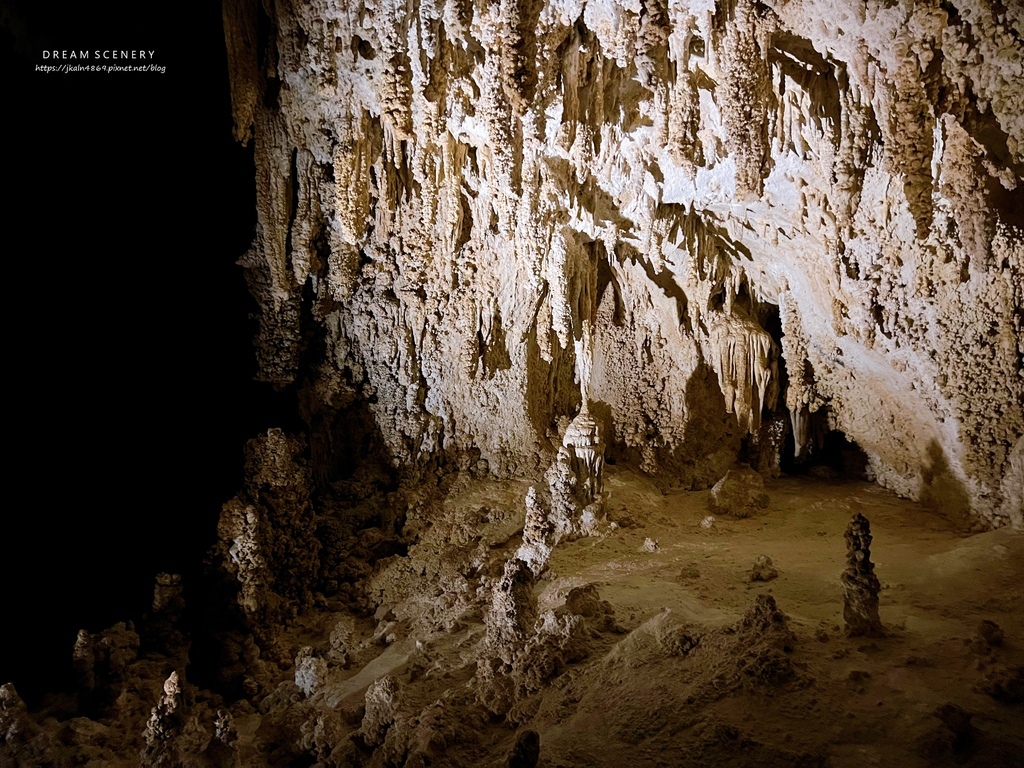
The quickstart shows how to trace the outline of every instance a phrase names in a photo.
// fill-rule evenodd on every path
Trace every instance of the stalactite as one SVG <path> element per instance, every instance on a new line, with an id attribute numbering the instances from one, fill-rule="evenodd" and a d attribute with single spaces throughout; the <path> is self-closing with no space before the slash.
<path id="1" fill-rule="evenodd" d="M 732 13 L 724 24 L 725 31 L 721 46 L 721 62 L 724 80 L 720 87 L 721 110 L 727 133 L 728 147 L 736 162 L 736 194 L 741 199 L 760 195 L 768 154 L 767 137 L 769 100 L 771 96 L 767 59 L 772 24 L 771 19 L 762 17 L 762 9 L 752 0 L 738 0 L 730 6 Z"/>
<path id="2" fill-rule="evenodd" d="M 712 364 L 718 375 L 719 383 L 725 398 L 727 412 L 735 414 L 741 427 L 753 433 L 760 427 L 762 410 L 776 407 L 777 387 L 771 387 L 778 374 L 775 359 L 775 343 L 767 333 L 751 319 L 740 314 L 728 313 L 714 319 L 710 337 Z"/>
<path id="3" fill-rule="evenodd" d="M 259 376 L 283 387 L 294 381 L 319 327 L 331 327 L 321 365 L 324 381 L 356 375 L 356 390 L 376 393 L 370 409 L 397 465 L 430 460 L 423 446 L 444 445 L 454 462 L 477 453 L 499 474 L 531 467 L 553 419 L 592 399 L 610 408 L 608 442 L 629 448 L 647 472 L 690 463 L 691 482 L 714 484 L 693 429 L 700 409 L 685 406 L 709 364 L 736 422 L 751 430 L 778 398 L 775 359 L 785 357 L 789 376 L 785 400 L 799 451 L 808 418 L 828 401 L 833 422 L 867 447 L 878 481 L 909 495 L 919 488 L 930 459 L 906 446 L 939 441 L 981 516 L 1005 524 L 1003 479 L 1024 418 L 1017 408 L 1001 409 L 988 381 L 1009 380 L 1010 402 L 1021 401 L 1016 352 L 1002 342 L 954 370 L 939 371 L 930 350 L 1012 336 L 1020 238 L 1002 194 L 1019 185 L 1021 131 L 1008 74 L 1021 60 L 991 10 L 963 0 L 960 17 L 923 5 L 845 9 L 840 22 L 807 28 L 799 2 L 588 3 L 577 10 L 547 3 L 387 2 L 327 14 L 280 6 L 259 58 L 259 101 L 252 103 L 252 67 L 242 10 L 231 10 L 235 127 L 243 141 L 250 121 L 257 151 L 259 231 L 245 265 L 260 307 Z M 755 318 L 766 303 L 779 305 L 784 334 L 779 351 Z M 970 53 L 968 26 L 983 30 L 987 62 Z M 901 417 L 901 403 L 918 398 L 922 416 Z M 872 414 L 880 409 L 895 421 L 883 430 Z M 597 312 L 600 296 L 612 296 L 612 305 Z M 500 322 L 502 344 L 486 330 Z"/>

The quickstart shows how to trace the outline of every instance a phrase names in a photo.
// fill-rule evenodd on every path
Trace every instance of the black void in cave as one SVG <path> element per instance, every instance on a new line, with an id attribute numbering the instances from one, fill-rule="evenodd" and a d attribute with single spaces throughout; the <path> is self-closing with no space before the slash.
<path id="1" fill-rule="evenodd" d="M 762 415 L 763 428 L 759 440 L 745 439 L 741 459 L 756 466 L 759 462 L 760 445 L 764 442 L 768 426 L 774 419 L 784 431 L 783 443 L 779 458 L 779 469 L 786 475 L 809 476 L 829 480 L 863 480 L 868 478 L 868 458 L 865 452 L 842 432 L 831 428 L 829 408 L 825 406 L 808 415 L 808 435 L 802 450 L 797 455 L 790 411 L 786 405 L 786 392 L 791 383 L 791 372 L 782 351 L 783 328 L 779 308 L 776 304 L 762 303 L 753 308 L 748 297 L 746 303 L 756 315 L 761 326 L 773 339 L 778 355 L 777 360 L 779 395 L 774 409 L 765 408 Z M 804 360 L 792 374 L 803 377 L 807 382 L 813 381 L 813 368 Z"/>
<path id="2" fill-rule="evenodd" d="M 122 0 L 95 4 L 11 0 L 0 15 L 0 61 L 9 85 L 5 118 L 11 161 L 6 285 L 19 300 L 5 303 L 8 350 L 5 364 L 9 401 L 7 440 L 16 457 L 6 470 L 16 489 L 3 520 L 0 572 L 4 595 L 4 632 L 0 634 L 0 683 L 11 681 L 31 705 L 46 691 L 70 686 L 72 649 L 78 629 L 97 631 L 148 611 L 157 572 L 182 572 L 190 605 L 203 553 L 212 542 L 219 508 L 241 485 L 244 440 L 275 424 L 279 401 L 254 381 L 252 303 L 237 261 L 252 241 L 255 219 L 253 152 L 233 142 L 226 57 L 219 1 L 184 6 L 159 0 L 144 7 Z M 165 73 L 47 73 L 39 70 L 44 50 L 153 49 Z"/>

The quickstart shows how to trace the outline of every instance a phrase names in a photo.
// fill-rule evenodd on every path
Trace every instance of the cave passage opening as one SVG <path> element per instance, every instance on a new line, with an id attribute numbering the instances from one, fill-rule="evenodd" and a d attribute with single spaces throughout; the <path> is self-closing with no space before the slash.
<path id="1" fill-rule="evenodd" d="M 778 398 L 775 407 L 763 409 L 760 430 L 744 439 L 739 459 L 762 472 L 800 477 L 814 477 L 827 480 L 872 480 L 868 455 L 855 441 L 835 426 L 835 420 L 828 405 L 807 414 L 807 438 L 798 450 L 793 429 L 793 422 L 786 396 L 791 383 L 790 361 L 786 359 L 783 342 L 784 334 L 779 305 L 767 302 L 755 304 L 753 310 L 760 325 L 772 337 L 777 373 Z M 813 380 L 813 368 L 806 361 L 792 369 L 805 379 Z"/>
<path id="2" fill-rule="evenodd" d="M 787 434 L 786 446 L 782 453 L 780 468 L 784 474 L 794 476 L 809 476 L 827 480 L 873 480 L 869 467 L 869 457 L 861 447 L 841 430 L 828 428 L 828 409 L 823 409 L 812 414 L 808 441 L 800 455 L 795 455 L 792 431 Z"/>

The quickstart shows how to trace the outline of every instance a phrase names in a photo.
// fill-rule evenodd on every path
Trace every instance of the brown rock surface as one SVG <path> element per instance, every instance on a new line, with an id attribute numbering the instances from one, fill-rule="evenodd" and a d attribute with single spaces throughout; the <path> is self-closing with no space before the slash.
<path id="1" fill-rule="evenodd" d="M 846 633 L 851 636 L 883 637 L 885 633 L 879 617 L 879 596 L 881 584 L 874 572 L 874 567 L 870 557 L 870 547 L 872 540 L 869 521 L 858 511 L 852 517 L 844 535 L 847 549 L 847 566 L 841 577 L 844 590 L 844 617 Z"/>

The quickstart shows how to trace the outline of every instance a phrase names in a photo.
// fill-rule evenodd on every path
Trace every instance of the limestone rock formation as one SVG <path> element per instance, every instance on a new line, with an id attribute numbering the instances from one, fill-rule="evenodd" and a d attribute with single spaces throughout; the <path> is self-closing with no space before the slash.
<path id="1" fill-rule="evenodd" d="M 548 485 L 550 505 L 549 519 L 554 528 L 554 541 L 572 538 L 578 533 L 577 519 L 582 510 L 580 479 L 574 470 L 572 453 L 564 446 L 557 449 L 554 460 L 545 473 Z"/>
<path id="2" fill-rule="evenodd" d="M 604 444 L 601 438 L 599 424 L 590 414 L 584 400 L 584 405 L 580 412 L 568 426 L 563 437 L 563 445 L 569 450 L 572 461 L 572 470 L 575 475 L 584 506 L 600 499 L 603 487 Z"/>
<path id="3" fill-rule="evenodd" d="M 535 731 L 526 729 L 517 738 L 514 746 L 505 763 L 506 768 L 534 768 L 538 763 L 540 752 L 540 735 Z"/>
<path id="4" fill-rule="evenodd" d="M 767 507 L 770 499 L 764 489 L 763 478 L 757 473 L 748 467 L 730 470 L 713 486 L 709 502 L 710 510 L 721 514 L 728 514 L 738 518 L 746 518 Z"/>
<path id="5" fill-rule="evenodd" d="M 739 520 L 704 534 L 697 526 L 704 494 L 665 493 L 642 474 L 615 471 L 607 491 L 630 506 L 636 527 L 610 530 L 600 539 L 558 543 L 541 575 L 513 554 L 525 516 L 519 504 L 528 485 L 462 477 L 436 499 L 407 507 L 407 525 L 429 521 L 407 553 L 380 559 L 366 588 L 375 612 L 348 613 L 348 604 L 317 594 L 310 607 L 276 626 L 264 626 L 259 644 L 252 636 L 238 638 L 238 663 L 250 686 L 227 685 L 214 678 L 209 689 L 186 684 L 183 670 L 206 671 L 170 643 L 143 643 L 119 668 L 114 705 L 89 709 L 83 695 L 52 698 L 42 709 L 29 710 L 10 686 L 0 687 L 0 766 L 130 765 L 214 768 L 254 765 L 320 765 L 324 768 L 538 763 L 534 732 L 543 742 L 545 763 L 607 765 L 637 764 L 825 766 L 866 723 L 906 722 L 906 727 L 873 736 L 872 762 L 897 767 L 916 743 L 931 762 L 963 761 L 983 765 L 1017 765 L 1022 745 L 1015 710 L 1023 696 L 1015 572 L 970 568 L 1024 549 L 1024 541 L 1008 530 L 962 538 L 920 507 L 858 483 L 852 489 L 787 480 L 776 487 L 784 524 Z M 907 627 L 895 653 L 877 653 L 877 644 L 829 643 L 826 622 L 808 619 L 828 606 L 828 568 L 834 557 L 832 538 L 815 535 L 826 499 L 872 497 L 869 503 L 928 523 L 900 543 L 945 567 L 956 564 L 953 578 L 922 579 L 911 596 L 894 588 L 889 608 L 898 627 L 909 614 L 930 619 Z M 755 558 L 762 548 L 794 557 L 792 577 L 774 596 L 737 589 L 737 570 Z M 975 727 L 950 708 L 938 729 L 914 693 L 924 686 L 969 696 Z M 146 620 L 173 633 L 174 624 L 164 619 L 179 585 L 161 576 L 156 594 L 168 596 Z M 857 588 L 865 586 L 867 531 L 855 517 L 860 535 L 851 538 Z M 127 624 L 85 637 L 93 649 L 107 638 L 131 638 Z M 656 533 L 662 548 L 648 556 L 637 556 L 636 546 Z M 889 564 L 901 577 L 916 573 L 916 557 Z M 795 553 L 793 530 L 812 531 L 798 546 L 814 552 Z M 965 586 L 954 577 L 966 566 L 977 575 Z M 781 729 L 805 722 L 797 743 Z M 112 679 L 104 663 L 93 666 L 97 680 Z M 160 630 L 139 623 L 138 637 L 154 637 Z M 690 516 L 688 525 L 664 513 L 677 511 Z M 832 723 L 853 729 L 837 736 Z M 771 568 L 764 555 L 756 567 Z"/>
<path id="6" fill-rule="evenodd" d="M 263 380 L 300 388 L 319 473 L 332 480 L 324 449 L 345 444 L 346 423 L 372 441 L 382 461 L 411 474 L 435 466 L 480 466 L 501 477 L 521 474 L 549 464 L 559 420 L 588 409 L 608 453 L 652 472 L 671 472 L 695 488 L 715 481 L 743 449 L 761 445 L 757 468 L 768 470 L 788 422 L 797 454 L 816 449 L 821 429 L 838 429 L 864 450 L 876 481 L 910 498 L 948 498 L 984 525 L 1021 524 L 1021 442 L 1024 431 L 1024 287 L 1019 192 L 1024 173 L 1021 20 L 1015 4 L 976 0 L 864 2 L 852 0 L 685 0 L 668 4 L 599 0 L 544 2 L 279 3 L 260 11 L 246 0 L 230 0 L 225 9 L 236 137 L 256 148 L 258 229 L 244 263 L 259 310 L 258 359 Z"/>
<path id="7" fill-rule="evenodd" d="M 174 765 L 175 760 L 169 755 L 171 743 L 179 736 L 184 725 L 182 691 L 178 673 L 173 671 L 164 684 L 162 697 L 152 711 L 143 735 L 145 746 L 140 763 L 146 766 Z"/>
<path id="8" fill-rule="evenodd" d="M 299 652 L 295 661 L 295 683 L 305 696 L 309 697 L 323 687 L 328 671 L 328 665 L 326 661 L 315 654 L 313 648 L 305 645 Z"/>
<path id="9" fill-rule="evenodd" d="M 184 628 L 184 617 L 186 608 L 182 578 L 180 574 L 161 573 L 156 576 L 151 610 L 144 619 L 140 640 L 149 647 L 157 649 L 169 657 L 174 657 L 177 665 L 183 668 L 187 662 L 189 643 L 187 633 Z"/>
<path id="10" fill-rule="evenodd" d="M 47 752 L 48 738 L 44 731 L 29 717 L 28 708 L 11 683 L 0 686 L 0 764 L 23 765 L 41 764 L 44 760 Z"/>
<path id="11" fill-rule="evenodd" d="M 658 541 L 649 537 L 644 540 L 643 544 L 639 547 L 639 551 L 645 553 L 655 553 L 660 549 Z"/>
<path id="12" fill-rule="evenodd" d="M 286 436 L 281 429 L 271 429 L 265 435 L 250 441 L 246 448 L 246 483 L 242 493 L 223 506 L 218 526 L 217 564 L 234 580 L 238 603 L 254 629 L 279 620 L 309 603 L 313 583 L 318 572 L 320 542 L 315 535 L 315 522 L 310 500 L 313 476 L 303 457 L 305 447 L 302 440 Z"/>
<path id="13" fill-rule="evenodd" d="M 506 576 L 495 592 L 494 605 L 487 619 L 487 655 L 479 661 L 475 680 L 478 700 L 492 714 L 505 716 L 515 724 L 530 719 L 530 699 L 570 664 L 586 658 L 591 652 L 593 639 L 602 632 L 618 631 L 611 605 L 601 599 L 595 585 L 572 588 L 559 607 L 538 613 L 536 600 L 524 578 L 517 581 L 520 588 L 517 593 L 510 592 L 508 574 L 532 574 L 524 564 L 511 561 L 506 567 Z M 510 606 L 510 594 L 518 594 L 515 611 L 495 612 L 494 606 Z M 495 636 L 504 641 L 504 646 L 494 642 Z"/>
<path id="14" fill-rule="evenodd" d="M 538 500 L 536 488 L 531 486 L 527 493 L 525 501 L 526 511 L 526 516 L 523 534 L 523 542 L 516 554 L 517 558 L 527 563 L 536 575 L 542 571 L 547 561 L 554 543 L 555 526 L 549 518 L 549 513 Z"/>
<path id="15" fill-rule="evenodd" d="M 979 624 L 978 631 L 978 635 L 982 645 L 988 649 L 999 647 L 1003 644 L 1004 638 L 1004 633 L 1001 627 L 996 623 L 990 620 L 984 620 Z"/>
<path id="16" fill-rule="evenodd" d="M 369 688 L 366 694 L 366 710 L 362 723 L 361 732 L 366 743 L 372 746 L 376 746 L 382 744 L 388 729 L 394 721 L 398 692 L 397 682 L 391 676 L 385 676 L 373 683 Z"/>
<path id="17" fill-rule="evenodd" d="M 756 559 L 750 573 L 749 577 L 751 581 L 769 581 L 778 577 L 778 571 L 770 557 L 766 555 L 759 555 Z"/>
<path id="18" fill-rule="evenodd" d="M 127 683 L 129 665 L 136 660 L 140 643 L 140 638 L 133 625 L 129 622 L 117 624 L 99 633 L 91 634 L 84 629 L 78 633 L 72 653 L 81 693 L 82 703 L 88 710 L 97 711 L 113 704 L 123 691 Z"/>
<path id="19" fill-rule="evenodd" d="M 969 751 L 977 739 L 979 734 L 971 722 L 973 715 L 956 705 L 947 704 L 938 708 L 933 715 L 941 721 L 941 726 L 937 726 L 935 730 L 925 736 L 920 747 L 921 755 L 934 760 L 948 754 L 963 755 Z"/>
<path id="20" fill-rule="evenodd" d="M 844 536 L 847 548 L 847 566 L 841 577 L 844 590 L 844 618 L 847 635 L 877 637 L 884 636 L 885 632 L 880 620 L 878 610 L 881 586 L 870 558 L 870 545 L 872 540 L 869 521 L 859 512 L 854 512 Z"/>
<path id="21" fill-rule="evenodd" d="M 177 574 L 159 573 L 156 578 L 152 607 L 152 611 L 156 614 L 168 614 L 172 619 L 180 617 L 184 607 L 184 603 L 182 595 L 183 591 L 181 576 Z"/>
<path id="22" fill-rule="evenodd" d="M 995 664 L 987 673 L 980 689 L 997 700 L 1010 704 L 1019 704 L 1024 702 L 1024 666 L 1008 667 L 1001 664 Z"/>
<path id="23" fill-rule="evenodd" d="M 907 628 L 907 674 L 855 643 L 829 642 L 832 624 L 822 617 L 836 556 L 826 514 L 853 500 L 918 517 L 925 506 L 975 530 L 1024 525 L 1024 28 L 1022 4 L 1005 0 L 450 0 L 223 0 L 234 137 L 253 149 L 257 219 L 253 241 L 240 262 L 255 303 L 257 377 L 272 386 L 282 421 L 246 444 L 243 487 L 222 507 L 199 599 L 181 577 L 159 574 L 151 606 L 138 622 L 81 631 L 72 651 L 78 687 L 30 711 L 11 685 L 0 686 L 0 765 L 385 766 L 536 764 L 569 765 L 744 765 L 907 764 L 908 752 L 884 753 L 907 733 L 932 731 L 926 758 L 998 765 L 998 756 L 1023 752 L 1008 710 L 1021 702 L 1019 539 L 996 529 L 962 547 L 937 525 L 903 543 L 935 572 L 917 581 L 890 624 Z M 883 636 L 868 519 L 857 512 L 846 531 L 844 620 L 850 636 Z M 953 701 L 935 712 L 912 697 L 944 675 L 972 693 L 971 714 Z M 861 463 L 855 492 L 842 489 L 843 461 L 828 458 L 840 441 Z M 788 577 L 772 584 L 795 618 L 791 624 L 763 583 L 779 574 L 765 550 L 786 557 Z M 961 572 L 980 574 L 965 597 L 954 596 Z M 1006 566 L 997 579 L 981 579 L 983 557 Z M 921 505 L 860 485 L 861 476 Z M 810 733 L 800 722 L 828 722 L 828 733 Z M 1007 738 L 992 752 L 989 728 Z"/>
<path id="24" fill-rule="evenodd" d="M 534 576 L 528 565 L 516 557 L 506 562 L 502 576 L 494 588 L 492 600 L 486 623 L 488 645 L 491 651 L 506 664 L 511 664 L 520 653 L 533 632 L 537 617 L 537 603 L 533 594 Z"/>
<path id="25" fill-rule="evenodd" d="M 327 660 L 332 664 L 343 667 L 348 664 L 353 632 L 353 620 L 344 618 L 335 622 L 329 636 L 329 650 L 327 654 Z"/>

